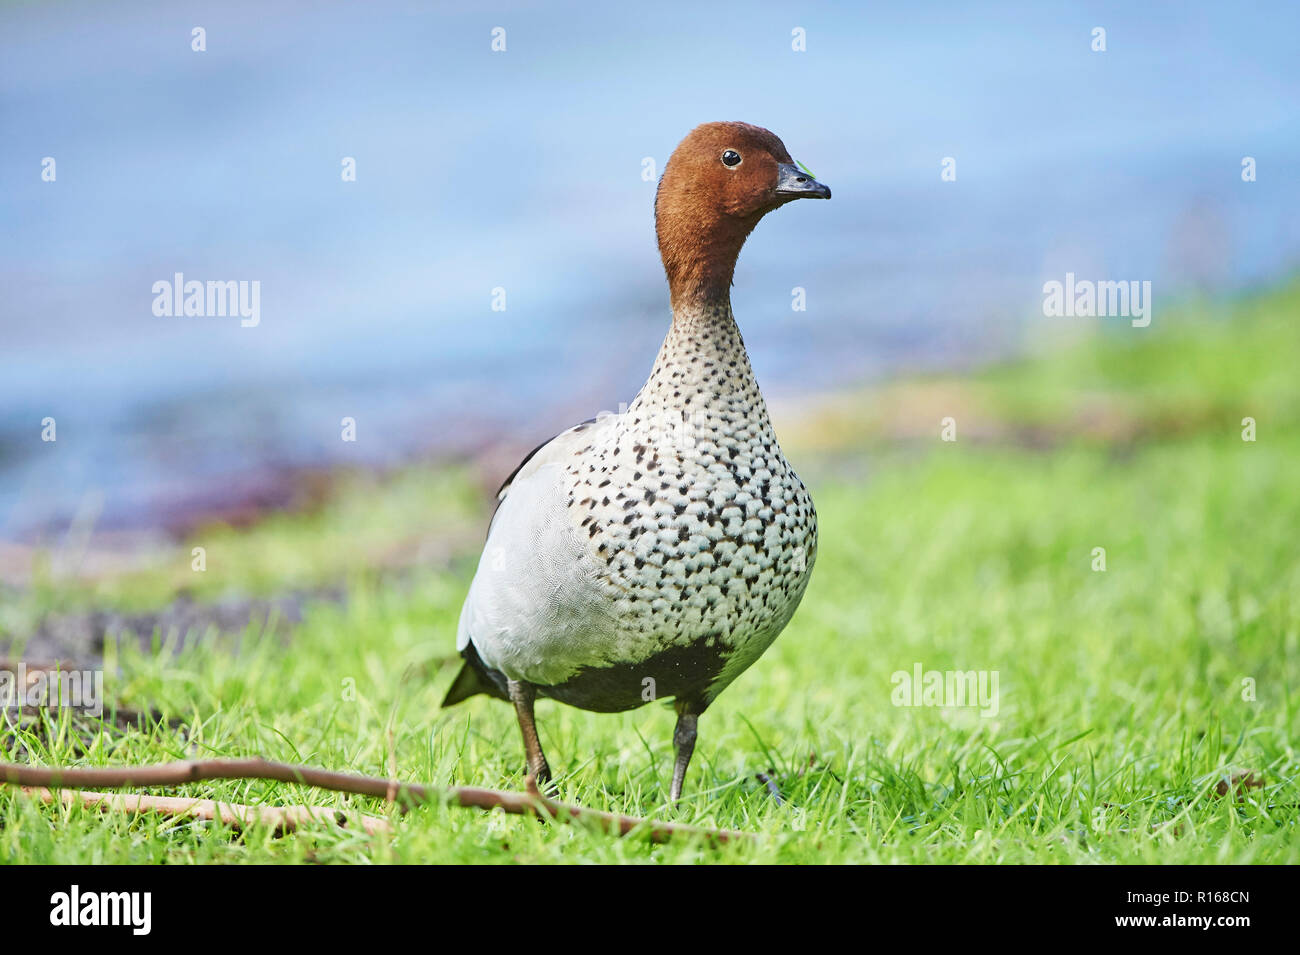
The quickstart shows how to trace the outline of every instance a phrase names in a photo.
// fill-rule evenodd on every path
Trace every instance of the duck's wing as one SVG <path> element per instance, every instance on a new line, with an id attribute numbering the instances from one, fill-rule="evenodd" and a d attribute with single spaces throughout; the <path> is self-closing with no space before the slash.
<path id="1" fill-rule="evenodd" d="M 574 436 L 582 435 L 602 419 L 590 418 L 562 432 L 551 439 L 540 444 L 527 454 L 500 486 L 495 496 L 496 503 L 493 518 L 515 482 L 526 477 L 549 460 L 562 458 L 564 451 L 568 450 L 571 444 L 583 445 L 583 441 L 573 441 Z M 489 528 L 489 536 L 491 531 L 491 522 Z"/>
<path id="2" fill-rule="evenodd" d="M 483 665 L 513 678 L 546 684 L 556 683 L 589 661 L 567 658 L 563 647 L 584 645 L 583 636 L 611 621 L 613 609 L 602 604 L 592 581 L 593 565 L 587 536 L 572 520 L 568 511 L 573 479 L 569 469 L 573 459 L 607 443 L 621 416 L 607 414 L 566 430 L 530 453 L 501 487 L 484 550 L 459 620 L 457 647 L 463 653 L 472 642 Z"/>

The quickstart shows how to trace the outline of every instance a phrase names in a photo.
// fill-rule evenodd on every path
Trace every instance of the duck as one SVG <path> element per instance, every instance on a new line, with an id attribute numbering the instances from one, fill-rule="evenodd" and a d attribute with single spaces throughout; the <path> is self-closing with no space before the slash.
<path id="1" fill-rule="evenodd" d="M 669 291 L 672 322 L 644 385 L 625 410 L 584 421 L 535 448 L 500 486 L 482 554 L 458 619 L 457 648 L 464 662 L 441 704 L 447 708 L 481 693 L 512 704 L 521 734 L 528 776 L 555 792 L 534 716 L 539 696 L 594 712 L 622 712 L 662 699 L 676 710 L 670 800 L 679 802 L 696 742 L 699 718 L 725 688 L 756 661 L 789 623 L 806 590 L 817 554 L 817 519 L 811 496 L 783 454 L 732 310 L 730 292 L 740 248 L 763 216 L 798 199 L 830 199 L 831 190 L 794 162 L 781 139 L 765 128 L 742 122 L 709 122 L 694 128 L 671 153 L 655 193 L 655 230 Z"/>

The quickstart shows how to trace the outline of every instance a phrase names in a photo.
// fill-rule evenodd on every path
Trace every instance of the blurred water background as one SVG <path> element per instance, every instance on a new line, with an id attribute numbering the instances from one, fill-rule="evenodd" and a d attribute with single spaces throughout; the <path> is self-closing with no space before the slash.
<path id="1" fill-rule="evenodd" d="M 243 501 L 274 498 L 286 475 L 345 464 L 383 466 L 422 455 L 471 452 L 504 437 L 534 440 L 634 396 L 670 318 L 651 225 L 655 182 L 642 179 L 643 158 L 661 167 L 679 138 L 700 121 L 738 118 L 770 127 L 835 193 L 831 203 L 797 203 L 767 219 L 742 254 L 733 299 L 761 384 L 779 400 L 904 372 L 976 362 L 1013 351 L 1046 326 L 1071 335 L 1078 320 L 1042 318 L 1042 283 L 1072 270 L 1081 278 L 1152 280 L 1158 330 L 1162 304 L 1187 295 L 1225 294 L 1278 280 L 1300 262 L 1298 138 L 1300 6 L 1291 3 L 725 4 L 135 3 L 51 2 L 0 6 L 0 538 L 40 538 L 90 506 L 102 528 L 163 526 Z M 156 318 L 151 286 L 179 271 L 188 279 L 261 281 L 261 324 L 244 329 L 237 318 Z M 1241 181 L 1241 157 L 1257 158 L 1258 182 Z M 941 158 L 956 158 L 957 182 L 940 181 Z M 57 419 L 57 443 L 39 440 L 44 417 Z M 340 440 L 342 417 L 357 419 L 357 442 Z M 341 181 L 342 157 L 356 157 L 357 181 Z M 1093 27 L 1106 28 L 1107 52 L 1090 50 Z M 42 158 L 56 158 L 57 181 L 41 181 Z M 791 311 L 793 287 L 806 288 L 807 311 Z M 191 51 L 193 27 L 205 28 L 207 52 Z M 506 28 L 506 52 L 489 48 L 496 26 Z M 791 50 L 793 28 L 806 30 L 807 52 Z M 506 311 L 490 308 L 495 287 L 506 289 Z"/>

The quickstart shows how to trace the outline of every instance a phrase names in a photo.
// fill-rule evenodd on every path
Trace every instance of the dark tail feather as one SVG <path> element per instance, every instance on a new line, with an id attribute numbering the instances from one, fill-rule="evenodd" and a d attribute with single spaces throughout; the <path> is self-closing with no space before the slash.
<path id="1" fill-rule="evenodd" d="M 463 652 L 465 662 L 440 705 L 444 708 L 457 704 L 477 694 L 484 693 L 502 700 L 508 700 L 508 696 L 489 675 L 486 667 L 482 662 L 471 643 Z"/>

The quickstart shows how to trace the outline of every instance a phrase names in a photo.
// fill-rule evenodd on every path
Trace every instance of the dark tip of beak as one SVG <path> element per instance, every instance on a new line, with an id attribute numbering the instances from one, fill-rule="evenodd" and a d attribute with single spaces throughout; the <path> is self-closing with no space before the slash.
<path id="1" fill-rule="evenodd" d="M 794 164 L 779 164 L 778 180 L 776 190 L 777 195 L 792 198 L 808 198 L 831 199 L 831 190 L 827 186 L 817 181 Z"/>

